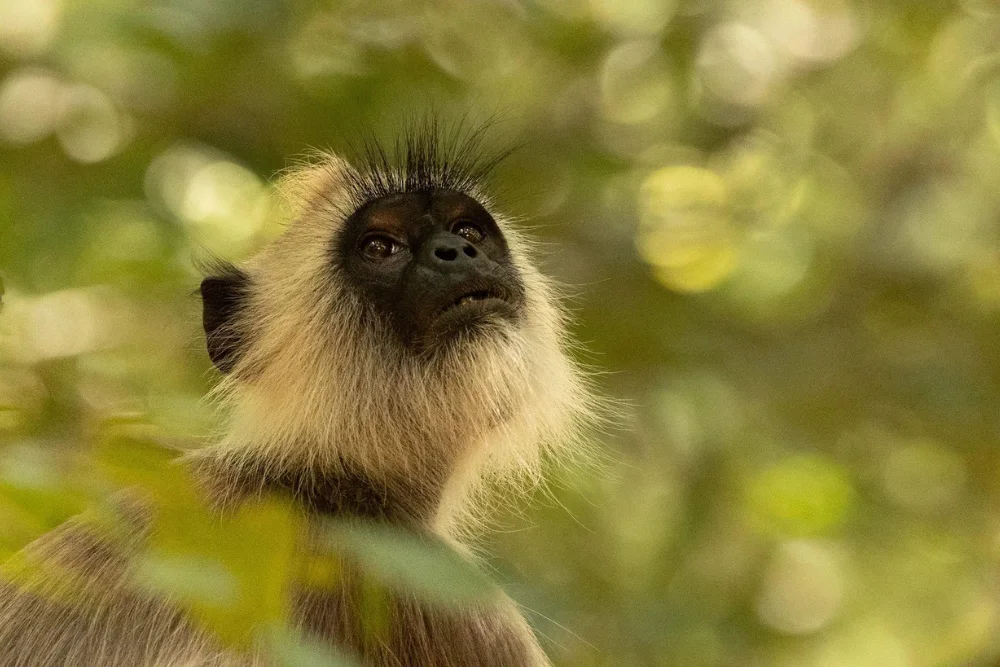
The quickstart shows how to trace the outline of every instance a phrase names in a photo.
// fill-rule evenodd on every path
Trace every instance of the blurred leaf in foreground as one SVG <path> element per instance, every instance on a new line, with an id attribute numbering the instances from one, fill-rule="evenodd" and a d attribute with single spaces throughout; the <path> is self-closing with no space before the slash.
<path id="1" fill-rule="evenodd" d="M 360 663 L 331 647 L 328 643 L 322 642 L 303 636 L 296 632 L 283 627 L 275 627 L 267 637 L 277 667 L 360 667 Z"/>
<path id="2" fill-rule="evenodd" d="M 474 566 L 440 540 L 418 535 L 393 527 L 380 525 L 335 523 L 330 525 L 328 532 L 328 543 L 332 548 L 355 558 L 365 572 L 389 587 L 406 589 L 424 600 L 456 605 L 466 605 L 491 599 L 497 594 L 497 587 Z"/>
<path id="3" fill-rule="evenodd" d="M 193 615 L 230 644 L 247 648 L 253 641 L 256 633 L 265 625 L 283 622 L 290 614 L 291 585 L 298 570 L 296 557 L 298 518 L 285 504 L 274 499 L 246 505 L 233 515 L 222 518 L 205 508 L 194 512 L 187 508 L 164 507 L 158 512 L 148 554 L 135 573 L 144 585 L 179 599 Z"/>
<path id="4" fill-rule="evenodd" d="M 248 649 L 262 628 L 284 622 L 290 613 L 291 585 L 299 570 L 296 554 L 301 519 L 285 501 L 266 499 L 245 504 L 235 512 L 221 516 L 206 505 L 207 500 L 185 467 L 177 460 L 179 452 L 163 446 L 132 425 L 109 429 L 99 446 L 99 467 L 113 484 L 138 490 L 154 504 L 155 514 L 146 552 L 132 571 L 139 585 L 179 601 L 191 614 L 230 645 Z"/>

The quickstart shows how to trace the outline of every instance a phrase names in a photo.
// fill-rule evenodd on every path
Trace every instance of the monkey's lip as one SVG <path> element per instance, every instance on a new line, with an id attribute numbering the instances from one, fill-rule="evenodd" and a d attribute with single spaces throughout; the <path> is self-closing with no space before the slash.
<path id="1" fill-rule="evenodd" d="M 451 292 L 428 317 L 425 326 L 421 332 L 418 346 L 428 351 L 439 349 L 443 345 L 460 340 L 469 340 L 468 335 L 491 330 L 490 325 L 497 325 L 501 322 L 515 322 L 519 315 L 518 307 L 519 303 L 518 294 L 509 292 L 503 285 L 489 284 L 482 284 L 486 281 L 475 281 Z"/>
<path id="2" fill-rule="evenodd" d="M 441 310 L 441 314 L 457 308 L 461 308 L 476 303 L 487 303 L 491 301 L 507 302 L 496 290 L 482 289 L 472 291 L 461 295 L 450 304 Z"/>
<path id="3" fill-rule="evenodd" d="M 499 289 L 478 287 L 477 289 L 468 289 L 463 291 L 449 303 L 438 310 L 433 319 L 435 327 L 447 327 L 464 322 L 470 323 L 490 314 L 513 316 L 515 310 L 514 306 Z"/>

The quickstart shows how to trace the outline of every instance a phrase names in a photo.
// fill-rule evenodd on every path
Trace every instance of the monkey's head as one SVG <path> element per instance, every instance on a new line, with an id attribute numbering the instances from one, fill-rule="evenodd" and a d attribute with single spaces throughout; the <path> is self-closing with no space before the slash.
<path id="1" fill-rule="evenodd" d="M 292 220 L 284 234 L 243 267 L 224 265 L 203 281 L 204 324 L 211 360 L 225 374 L 217 392 L 230 406 L 230 422 L 221 446 L 237 456 L 265 453 L 269 461 L 362 469 L 371 474 L 436 475 L 442 479 L 477 478 L 485 471 L 535 470 L 541 451 L 567 441 L 593 405 L 584 379 L 565 351 L 564 320 L 549 282 L 536 269 L 526 242 L 485 196 L 482 179 L 496 161 L 480 157 L 479 134 L 445 145 L 433 133 L 410 138 L 391 155 L 376 148 L 356 167 L 328 154 L 286 175 L 280 188 L 291 208 Z"/>

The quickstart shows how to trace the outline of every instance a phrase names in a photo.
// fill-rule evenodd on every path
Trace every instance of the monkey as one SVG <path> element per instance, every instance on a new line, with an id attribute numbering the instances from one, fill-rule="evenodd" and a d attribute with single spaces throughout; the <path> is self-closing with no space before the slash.
<path id="1" fill-rule="evenodd" d="M 379 523 L 441 542 L 469 557 L 468 525 L 476 523 L 487 489 L 515 479 L 539 481 L 542 460 L 579 447 L 584 430 L 594 423 L 601 405 L 586 369 L 571 356 L 567 316 L 554 283 L 537 269 L 536 249 L 511 220 L 500 213 L 487 191 L 487 179 L 507 152 L 484 149 L 485 127 L 447 133 L 435 122 L 408 131 L 389 147 L 369 140 L 352 162 L 334 153 L 314 154 L 279 178 L 276 186 L 290 214 L 281 235 L 242 265 L 215 261 L 200 286 L 206 348 L 220 378 L 212 394 L 221 406 L 224 426 L 218 439 L 181 457 L 215 512 L 226 513 L 254 499 L 272 495 L 288 499 L 314 529 L 330 517 Z M 132 587 L 127 568 L 149 529 L 149 510 L 127 497 L 117 505 L 125 533 L 114 544 L 74 520 L 27 546 L 26 555 L 76 573 L 83 591 L 71 604 L 0 579 L 0 667 L 255 667 L 270 664 L 260 652 L 237 652 L 222 645 L 173 603 Z M 371 667 L 541 667 L 551 664 L 522 613 L 508 597 L 462 609 L 440 609 L 400 591 L 390 595 L 388 628 L 378 642 L 366 640 L 354 605 L 357 580 L 346 572 L 334 590 L 298 589 L 293 602 L 294 623 L 308 636 L 341 647 Z"/>

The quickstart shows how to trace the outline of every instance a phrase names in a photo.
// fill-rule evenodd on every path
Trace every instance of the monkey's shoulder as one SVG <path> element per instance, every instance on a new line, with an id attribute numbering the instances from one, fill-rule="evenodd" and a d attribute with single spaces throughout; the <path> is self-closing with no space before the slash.
<path id="1" fill-rule="evenodd" d="M 391 593 L 383 603 L 381 618 L 362 618 L 358 587 L 348 580 L 333 591 L 303 591 L 296 598 L 296 612 L 302 627 L 308 634 L 326 639 L 335 645 L 347 647 L 355 654 L 363 656 L 365 664 L 390 667 L 542 667 L 549 664 L 529 627 L 512 602 L 503 595 L 488 603 L 462 607 L 441 606 L 404 593 Z"/>
<path id="2" fill-rule="evenodd" d="M 195 624 L 180 607 L 135 586 L 131 572 L 144 551 L 153 522 L 145 507 L 127 497 L 115 502 L 116 514 L 114 521 L 95 520 L 94 516 L 77 517 L 32 543 L 0 569 L 0 667 L 122 667 L 183 665 L 187 667 L 261 667 L 269 663 L 263 657 L 229 651 Z M 382 619 L 371 624 L 372 605 L 366 603 L 362 576 L 350 565 L 335 586 L 319 589 L 302 584 L 292 587 L 292 623 L 306 634 L 361 657 L 370 667 L 539 667 L 548 664 L 529 627 L 509 599 L 501 595 L 489 603 L 458 607 L 436 605 L 403 592 L 386 592 L 374 614 Z"/>
<path id="3" fill-rule="evenodd" d="M 180 609 L 165 600 L 134 588 L 129 571 L 143 548 L 151 524 L 145 507 L 129 496 L 116 497 L 109 508 L 113 515 L 89 513 L 72 519 L 28 545 L 0 567 L 0 667 L 125 667 L 188 664 L 192 666 L 236 667 L 238 663 L 229 661 L 210 639 L 188 622 Z M 198 656 L 212 656 L 211 663 Z"/>

